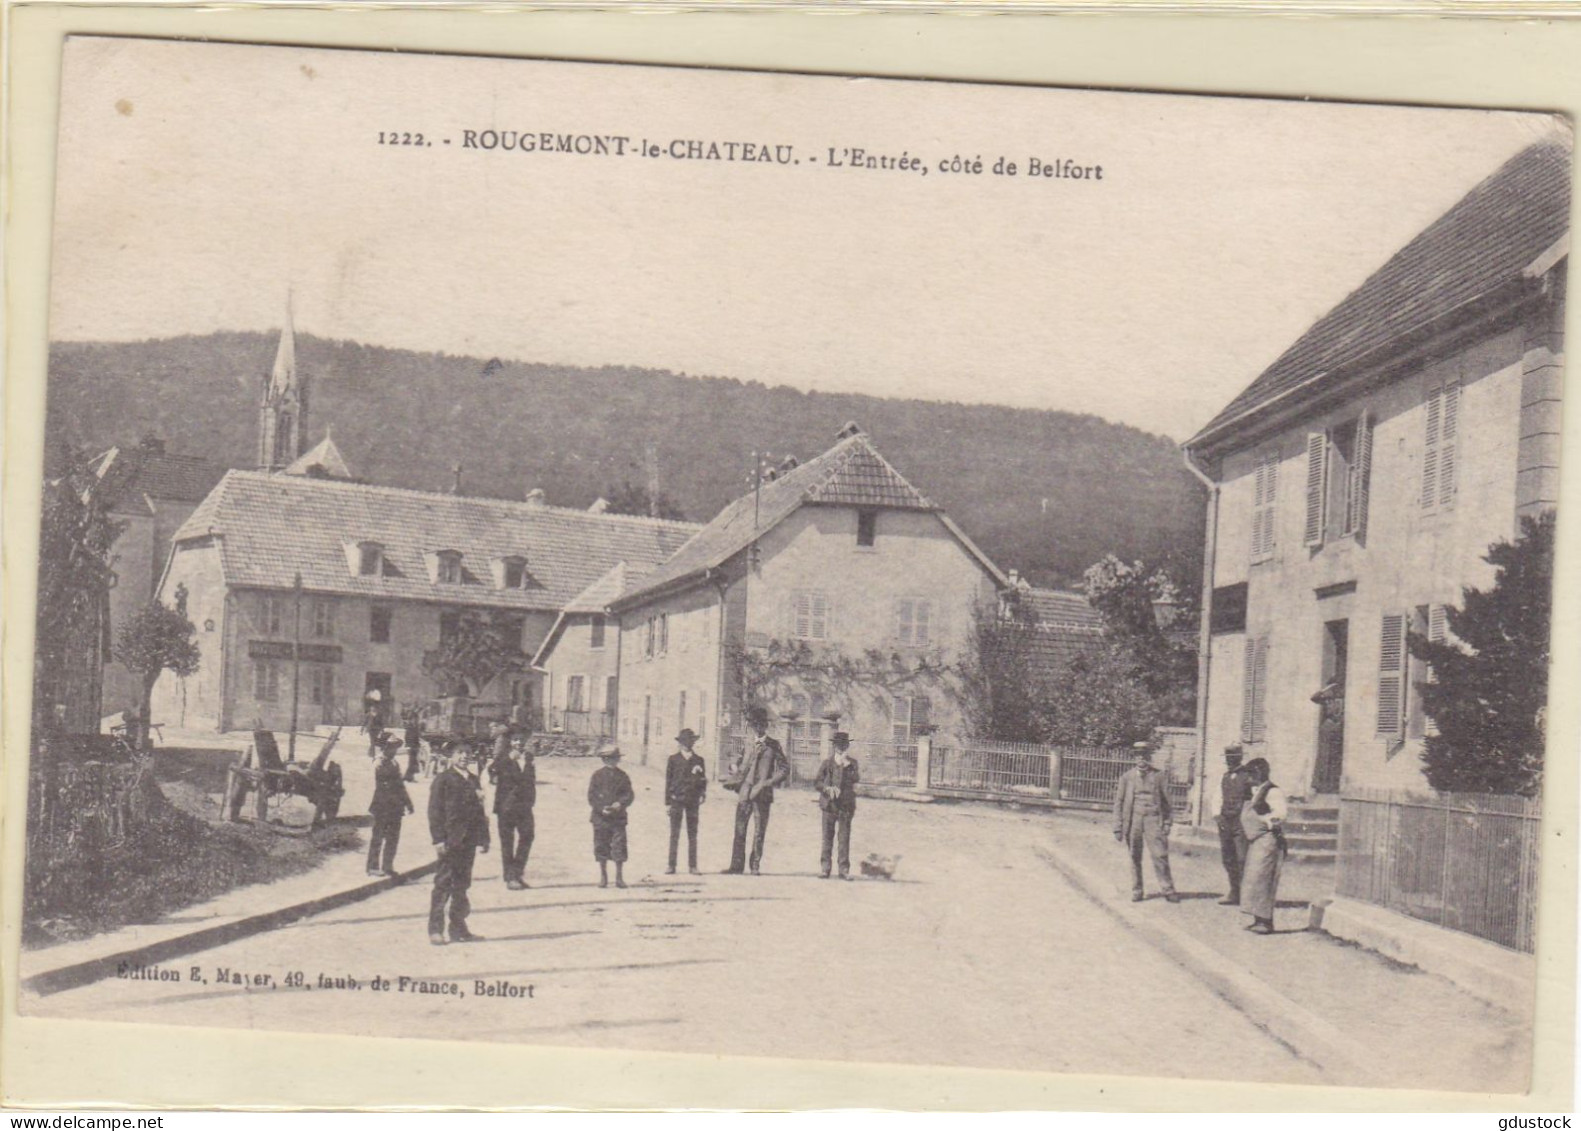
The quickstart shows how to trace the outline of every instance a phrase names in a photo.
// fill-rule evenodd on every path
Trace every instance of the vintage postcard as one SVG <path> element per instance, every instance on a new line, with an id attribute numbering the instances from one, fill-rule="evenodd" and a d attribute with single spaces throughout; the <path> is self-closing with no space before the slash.
<path id="1" fill-rule="evenodd" d="M 50 269 L 48 375 L 17 1008 L 23 1016 L 131 1025 L 1030 1072 L 1521 1095 L 1533 1075 L 1550 652 L 1574 142 L 1564 115 L 1100 91 L 78 35 L 64 45 Z"/>

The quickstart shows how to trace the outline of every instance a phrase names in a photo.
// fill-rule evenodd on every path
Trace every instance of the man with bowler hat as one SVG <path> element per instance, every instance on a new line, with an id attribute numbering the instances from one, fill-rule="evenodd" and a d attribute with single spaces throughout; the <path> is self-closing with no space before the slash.
<path id="1" fill-rule="evenodd" d="M 536 800 L 536 773 L 534 757 L 526 750 L 526 737 L 519 732 L 511 736 L 508 748 L 503 756 L 496 756 L 489 770 L 495 784 L 493 808 L 496 818 L 501 850 L 501 862 L 504 884 L 510 890 L 526 889 L 525 869 L 534 839 L 534 808 Z"/>
<path id="2" fill-rule="evenodd" d="M 1142 860 L 1144 848 L 1150 857 L 1165 899 L 1172 904 L 1180 901 L 1173 884 L 1168 857 L 1168 839 L 1172 818 L 1164 774 L 1152 764 L 1155 746 L 1152 741 L 1136 742 L 1132 747 L 1135 764 L 1120 777 L 1113 808 L 1115 839 L 1128 848 L 1132 865 L 1132 900 L 1138 902 L 1144 899 Z"/>
<path id="3" fill-rule="evenodd" d="M 750 870 L 755 876 L 759 871 L 775 787 L 788 779 L 790 766 L 781 745 L 767 734 L 768 711 L 760 705 L 747 710 L 747 720 L 754 732 L 754 737 L 739 766 L 740 780 L 731 863 L 725 871 L 730 874 L 741 874 L 747 865 L 746 841 L 748 826 L 755 816 L 754 836 L 750 859 Z"/>
<path id="4" fill-rule="evenodd" d="M 1242 767 L 1243 749 L 1240 744 L 1232 744 L 1223 751 L 1227 769 L 1221 779 L 1221 802 L 1217 817 L 1222 862 L 1228 879 L 1229 889 L 1227 896 L 1219 901 L 1221 905 L 1234 906 L 1239 905 L 1242 878 L 1248 845 L 1246 836 L 1242 828 L 1241 811 L 1251 794 L 1251 785 Z"/>
<path id="5" fill-rule="evenodd" d="M 394 759 L 402 741 L 391 732 L 381 736 L 380 753 L 374 769 L 375 784 L 370 809 L 372 824 L 367 861 L 367 875 L 387 877 L 394 875 L 394 861 L 399 842 L 404 815 L 414 812 L 414 806 L 406 789 L 400 769 Z"/>
<path id="6" fill-rule="evenodd" d="M 705 798 L 707 787 L 707 773 L 704 761 L 694 750 L 697 735 L 690 728 L 683 728 L 677 736 L 678 749 L 671 755 L 666 768 L 666 802 L 669 814 L 670 832 L 667 874 L 676 874 L 679 841 L 683 819 L 687 827 L 689 873 L 699 874 L 697 851 L 699 809 Z"/>
<path id="7" fill-rule="evenodd" d="M 428 816 L 431 834 L 438 858 L 429 916 L 430 943 L 444 946 L 447 921 L 451 942 L 472 942 L 481 938 L 468 930 L 466 920 L 471 908 L 468 896 L 476 852 L 489 850 L 489 826 L 475 780 L 464 770 L 465 752 L 453 745 L 447 745 L 443 758 L 446 763 L 444 770 L 435 778 L 429 795 Z"/>
<path id="8" fill-rule="evenodd" d="M 831 756 L 820 764 L 815 780 L 822 821 L 821 878 L 830 878 L 834 843 L 838 834 L 838 855 L 839 877 L 844 880 L 850 880 L 850 833 L 856 805 L 856 786 L 860 779 L 858 762 L 849 755 L 849 735 L 843 731 L 836 731 L 831 738 Z"/>

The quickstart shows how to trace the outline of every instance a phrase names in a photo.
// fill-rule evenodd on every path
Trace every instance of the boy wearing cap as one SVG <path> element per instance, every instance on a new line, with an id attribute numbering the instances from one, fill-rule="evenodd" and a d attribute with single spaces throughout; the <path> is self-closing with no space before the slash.
<path id="1" fill-rule="evenodd" d="M 690 728 L 683 728 L 676 739 L 679 748 L 671 755 L 666 768 L 666 799 L 670 821 L 670 835 L 667 874 L 676 874 L 679 840 L 683 818 L 687 829 L 689 872 L 694 875 L 699 874 L 697 850 L 699 807 L 706 798 L 707 776 L 704 760 L 693 750 L 697 735 Z"/>
<path id="2" fill-rule="evenodd" d="M 830 878 L 834 843 L 838 834 L 838 862 L 840 879 L 850 880 L 850 832 L 856 806 L 856 786 L 860 779 L 858 762 L 848 754 L 849 738 L 847 732 L 837 731 L 831 737 L 831 756 L 820 764 L 815 780 L 822 820 L 821 878 Z"/>
<path id="3" fill-rule="evenodd" d="M 1137 742 L 1132 748 L 1136 764 L 1120 777 L 1113 809 L 1115 839 L 1128 848 L 1132 866 L 1132 900 L 1138 902 L 1144 899 L 1142 861 L 1144 847 L 1151 860 L 1165 899 L 1172 904 L 1180 901 L 1173 884 L 1168 855 L 1168 838 L 1172 820 L 1172 813 L 1165 783 L 1165 775 L 1152 764 L 1154 746 L 1153 742 Z"/>
<path id="4" fill-rule="evenodd" d="M 634 800 L 634 793 L 630 779 L 619 767 L 621 752 L 615 746 L 605 746 L 599 753 L 603 765 L 591 776 L 588 798 L 594 843 L 594 854 L 600 869 L 600 889 L 608 886 L 608 861 L 614 861 L 616 869 L 616 886 L 623 889 L 627 886 L 623 878 L 623 865 L 627 858 L 627 811 Z"/>

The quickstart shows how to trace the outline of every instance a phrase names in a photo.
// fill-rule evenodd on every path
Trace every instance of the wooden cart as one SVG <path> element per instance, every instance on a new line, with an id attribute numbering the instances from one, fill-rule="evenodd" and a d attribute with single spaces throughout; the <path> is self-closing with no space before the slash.
<path id="1" fill-rule="evenodd" d="M 260 823 L 269 823 L 269 804 L 293 796 L 302 797 L 314 806 L 312 827 L 317 828 L 335 819 L 345 791 L 340 766 L 328 760 L 342 732 L 338 727 L 311 763 L 282 761 L 273 732 L 259 730 L 254 732 L 254 741 L 240 761 L 228 770 L 221 817 L 238 822 L 249 792 L 253 794 L 253 817 Z"/>

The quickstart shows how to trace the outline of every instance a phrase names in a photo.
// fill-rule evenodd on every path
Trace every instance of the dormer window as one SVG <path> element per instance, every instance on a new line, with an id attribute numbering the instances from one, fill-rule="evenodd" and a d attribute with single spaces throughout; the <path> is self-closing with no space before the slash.
<path id="1" fill-rule="evenodd" d="M 525 587 L 527 575 L 525 558 L 518 556 L 506 556 L 493 559 L 492 564 L 493 579 L 497 588 L 506 589 L 520 589 Z"/>
<path id="2" fill-rule="evenodd" d="M 358 574 L 365 577 L 378 576 L 382 573 L 383 549 L 382 545 L 376 542 L 365 541 L 358 543 Z"/>
<path id="3" fill-rule="evenodd" d="M 436 581 L 441 584 L 460 584 L 462 580 L 461 553 L 453 550 L 446 550 L 437 552 Z"/>

